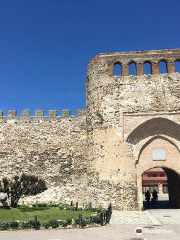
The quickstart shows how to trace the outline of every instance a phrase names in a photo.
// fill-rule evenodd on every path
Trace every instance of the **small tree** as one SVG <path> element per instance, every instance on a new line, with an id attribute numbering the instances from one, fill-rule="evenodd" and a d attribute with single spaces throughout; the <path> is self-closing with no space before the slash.
<path id="1" fill-rule="evenodd" d="M 24 196 L 26 196 L 35 195 L 44 191 L 47 189 L 45 181 L 42 180 L 37 177 L 32 175 L 23 174 L 19 177 L 20 176 L 14 176 L 12 180 L 8 180 L 7 178 L 3 178 L 1 182 L 0 180 L 0 191 L 3 192 L 7 193 L 8 197 L 12 198 L 11 199 L 11 206 L 13 207 L 17 207 L 19 199 Z"/>

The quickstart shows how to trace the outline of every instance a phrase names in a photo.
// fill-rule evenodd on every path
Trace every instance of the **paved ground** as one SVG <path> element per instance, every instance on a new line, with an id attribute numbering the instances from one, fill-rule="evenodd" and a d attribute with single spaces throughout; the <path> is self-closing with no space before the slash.
<path id="1" fill-rule="evenodd" d="M 139 240 L 143 239 L 148 240 L 180 240 L 180 209 L 164 209 L 159 208 L 155 209 L 151 209 L 144 211 L 113 211 L 112 219 L 109 226 L 93 228 L 81 229 L 74 229 L 52 230 L 28 231 L 18 231 L 0 232 L 0 240 Z M 139 235 L 135 232 L 137 228 L 142 228 L 143 234 Z M 158 203 L 161 204 L 161 202 Z"/>
<path id="2" fill-rule="evenodd" d="M 180 209 L 150 209 L 152 210 L 148 210 L 154 217 L 164 225 L 171 224 L 179 224 L 180 226 Z"/>
<path id="3" fill-rule="evenodd" d="M 138 240 L 142 239 L 153 240 L 169 240 L 169 238 L 173 240 L 180 240 L 180 210 L 166 210 L 159 210 L 151 210 L 139 212 L 119 211 L 114 211 L 112 217 L 111 224 L 107 226 L 103 227 L 92 228 L 84 229 L 76 229 L 54 230 L 28 231 L 22 231 L 0 232 L 0 240 L 125 240 L 134 239 Z M 141 227 L 144 233 L 142 235 L 138 235 L 135 233 L 135 229 Z"/>
<path id="4" fill-rule="evenodd" d="M 140 225 L 130 225 L 117 225 L 95 228 L 84 229 L 78 230 L 80 229 L 68 230 L 58 230 L 36 231 L 8 232 L 0 234 L 0 239 L 3 240 L 131 240 L 138 240 L 142 239 L 153 240 L 180 240 L 180 226 L 175 225 L 163 227 L 164 226 Z M 140 226 L 141 226 L 144 232 L 142 235 L 138 235 L 135 233 L 135 229 Z"/>
<path id="5" fill-rule="evenodd" d="M 146 213 L 145 211 L 113 211 L 113 214 L 111 219 L 111 223 L 112 225 L 121 224 L 140 224 L 138 223 L 145 224 L 151 224 L 153 223 L 149 217 Z"/>

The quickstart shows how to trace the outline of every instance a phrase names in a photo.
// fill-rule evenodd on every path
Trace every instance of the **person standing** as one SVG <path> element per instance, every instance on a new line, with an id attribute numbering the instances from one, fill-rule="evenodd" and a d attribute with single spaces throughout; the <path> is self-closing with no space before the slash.
<path id="1" fill-rule="evenodd" d="M 150 195 L 149 190 L 147 190 L 147 192 L 145 194 L 145 198 L 147 202 L 147 206 L 150 207 L 150 203 L 151 193 Z"/>
<path id="2" fill-rule="evenodd" d="M 158 195 L 156 190 L 154 188 L 154 190 L 152 194 L 154 206 L 157 202 L 158 196 Z"/>

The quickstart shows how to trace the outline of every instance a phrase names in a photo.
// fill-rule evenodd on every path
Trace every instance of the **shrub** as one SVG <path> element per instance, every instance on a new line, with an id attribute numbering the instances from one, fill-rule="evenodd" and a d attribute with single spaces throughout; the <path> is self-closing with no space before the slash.
<path id="1" fill-rule="evenodd" d="M 92 217 L 89 217 L 85 218 L 85 221 L 87 225 L 89 225 L 93 223 L 93 221 Z"/>
<path id="2" fill-rule="evenodd" d="M 15 221 L 11 222 L 10 223 L 10 228 L 13 229 L 18 229 L 19 225 L 19 222 Z"/>
<path id="3" fill-rule="evenodd" d="M 68 225 L 68 221 L 66 220 L 58 220 L 60 226 L 61 225 L 63 227 L 69 226 Z"/>
<path id="4" fill-rule="evenodd" d="M 17 206 L 19 207 L 17 208 L 28 208 L 30 206 L 27 204 L 22 204 Z"/>
<path id="5" fill-rule="evenodd" d="M 83 227 L 87 225 L 85 219 L 82 218 L 81 221 L 81 227 Z M 79 219 L 76 220 L 76 221 L 79 226 Z"/>
<path id="6" fill-rule="evenodd" d="M 49 220 L 47 223 L 46 221 L 43 225 L 44 228 L 47 229 L 50 227 L 51 227 Z"/>
<path id="7" fill-rule="evenodd" d="M 49 207 L 59 207 L 59 204 L 54 203 L 50 203 L 46 205 Z"/>
<path id="8" fill-rule="evenodd" d="M 10 224 L 7 222 L 0 222 L 0 230 L 8 230 L 10 228 Z"/>
<path id="9" fill-rule="evenodd" d="M 21 228 L 24 229 L 28 229 L 32 228 L 32 226 L 30 222 L 28 221 L 26 222 L 22 222 L 21 224 Z"/>
<path id="10" fill-rule="evenodd" d="M 39 203 L 31 205 L 34 207 L 32 208 L 42 208 L 40 207 L 45 208 L 47 207 L 47 204 L 43 203 Z"/>
<path id="11" fill-rule="evenodd" d="M 31 209 L 27 206 L 21 206 L 17 208 L 22 212 L 29 211 Z"/>
<path id="12" fill-rule="evenodd" d="M 39 230 L 40 228 L 40 222 L 37 220 L 30 220 L 29 223 L 31 224 L 32 228 L 36 229 L 34 230 Z"/>
<path id="13" fill-rule="evenodd" d="M 43 208 L 47 207 L 47 204 L 45 203 L 38 203 L 37 206 L 39 207 L 43 207 Z"/>
<path id="14" fill-rule="evenodd" d="M 44 228 L 48 229 L 50 227 L 54 228 L 58 228 L 60 224 L 59 221 L 55 220 L 51 220 L 49 221 L 48 221 L 43 224 Z"/>
<path id="15" fill-rule="evenodd" d="M 68 210 L 77 211 L 77 208 L 73 206 L 72 206 L 68 208 Z"/>
<path id="16" fill-rule="evenodd" d="M 59 204 L 59 209 L 61 210 L 65 210 L 63 209 L 67 207 L 67 205 L 63 204 Z"/>
<path id="17" fill-rule="evenodd" d="M 78 209 L 74 206 L 70 206 L 66 204 L 59 204 L 58 206 L 60 210 L 66 210 L 77 211 Z"/>
<path id="18" fill-rule="evenodd" d="M 87 211 L 88 211 L 100 213 L 104 213 L 107 211 L 105 209 L 101 207 L 97 208 L 92 208 L 91 206 L 87 205 L 88 206 L 84 206 L 86 207 L 82 210 Z"/>
<path id="19" fill-rule="evenodd" d="M 22 212 L 27 211 L 29 208 L 30 207 L 26 204 L 21 204 L 23 205 L 18 205 L 18 209 Z"/>
<path id="20" fill-rule="evenodd" d="M 51 220 L 50 222 L 49 220 L 49 225 L 53 228 L 58 228 L 59 226 L 59 222 L 56 220 Z"/>
<path id="21" fill-rule="evenodd" d="M 77 225 L 77 221 L 74 219 L 72 219 L 71 222 L 71 226 L 76 227 Z"/>
<path id="22" fill-rule="evenodd" d="M 46 205 L 46 207 L 43 203 L 41 206 L 35 205 L 34 205 L 31 207 L 25 206 L 21 206 L 17 208 L 22 212 L 31 211 L 38 211 L 36 210 L 41 211 L 48 209 L 50 208 Z"/>
<path id="23" fill-rule="evenodd" d="M 49 209 L 49 207 L 35 207 L 33 208 L 29 208 L 28 212 L 29 211 L 41 211 Z"/>
<path id="24" fill-rule="evenodd" d="M 98 224 L 102 223 L 101 222 L 100 215 L 95 215 L 97 216 L 92 216 L 92 222 Z"/>

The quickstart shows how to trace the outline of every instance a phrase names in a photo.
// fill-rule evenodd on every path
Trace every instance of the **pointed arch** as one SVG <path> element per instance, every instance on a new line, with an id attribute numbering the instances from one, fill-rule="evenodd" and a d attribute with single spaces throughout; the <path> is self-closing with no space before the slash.
<path id="1" fill-rule="evenodd" d="M 139 152 L 138 159 L 136 163 L 137 164 L 138 164 L 140 156 L 141 156 L 141 154 L 147 146 L 155 140 L 160 139 L 164 140 L 168 142 L 174 146 L 178 151 L 180 154 L 180 150 L 176 144 L 171 140 L 166 137 L 162 136 L 155 136 L 153 137 L 146 142 L 141 148 Z"/>
<path id="2" fill-rule="evenodd" d="M 135 128 L 128 136 L 126 140 L 128 142 L 132 144 L 136 144 L 137 143 L 141 140 L 145 138 L 150 136 L 161 135 L 166 135 L 178 139 L 176 140 L 180 140 L 180 127 L 178 124 L 171 120 L 164 118 L 158 117 L 160 118 L 153 118 L 149 120 L 146 121 Z"/>

